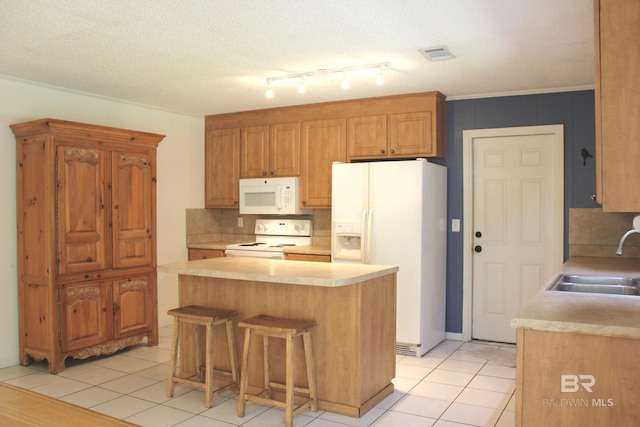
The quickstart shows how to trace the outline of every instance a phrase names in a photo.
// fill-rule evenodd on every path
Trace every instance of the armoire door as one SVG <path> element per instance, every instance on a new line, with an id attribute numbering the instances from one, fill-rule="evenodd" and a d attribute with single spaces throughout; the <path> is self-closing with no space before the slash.
<path id="1" fill-rule="evenodd" d="M 113 285 L 114 338 L 119 338 L 149 330 L 152 326 L 154 319 L 153 305 L 155 300 L 154 296 L 155 282 L 155 277 L 149 276 L 134 277 L 116 280 Z"/>
<path id="2" fill-rule="evenodd" d="M 109 291 L 111 287 L 109 282 L 101 283 L 85 283 L 77 285 L 70 285 L 59 288 L 60 310 L 60 331 L 61 345 L 64 352 L 94 346 L 102 343 L 112 338 L 112 318 L 109 309 L 110 298 Z"/>
<path id="3" fill-rule="evenodd" d="M 106 207 L 107 201 L 106 182 L 109 153 L 97 149 L 65 144 L 57 145 L 57 177 L 56 212 L 58 251 L 57 255 L 58 271 L 60 275 L 103 270 L 107 265 L 107 228 Z"/>
<path id="4" fill-rule="evenodd" d="M 145 266 L 153 264 L 153 228 L 155 177 L 153 164 L 154 160 L 152 152 L 112 152 L 112 220 L 113 252 L 113 268 L 119 268 Z"/>

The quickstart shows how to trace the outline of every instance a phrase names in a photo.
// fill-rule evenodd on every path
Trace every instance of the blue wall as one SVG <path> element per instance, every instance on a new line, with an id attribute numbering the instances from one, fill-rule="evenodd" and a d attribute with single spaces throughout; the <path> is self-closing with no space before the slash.
<path id="1" fill-rule="evenodd" d="M 592 90 L 584 91 L 465 100 L 446 101 L 446 159 L 436 162 L 448 166 L 448 224 L 454 218 L 463 219 L 463 130 L 558 124 L 564 124 L 565 160 L 565 259 L 568 253 L 568 216 L 569 208 L 599 207 L 590 197 L 595 193 L 595 158 L 588 158 L 584 167 L 580 151 L 585 147 L 593 156 L 595 152 L 595 117 L 594 94 Z M 449 231 L 448 237 L 447 293 L 446 332 L 462 333 L 463 295 L 463 233 L 467 231 L 462 223 L 460 234 Z"/>

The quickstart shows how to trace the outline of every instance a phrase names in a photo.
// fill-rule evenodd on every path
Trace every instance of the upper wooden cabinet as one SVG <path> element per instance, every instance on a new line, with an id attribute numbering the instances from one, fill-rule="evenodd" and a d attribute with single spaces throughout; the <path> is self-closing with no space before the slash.
<path id="1" fill-rule="evenodd" d="M 37 360 L 48 359 L 50 372 L 64 370 L 64 359 L 69 356 L 79 358 L 110 353 L 138 342 L 146 336 L 150 345 L 157 345 L 156 228 L 156 148 L 164 136 L 153 134 L 51 119 L 44 119 L 11 126 L 17 142 L 18 280 L 20 339 L 20 362 L 26 365 L 31 357 Z"/>
<path id="2" fill-rule="evenodd" d="M 356 117 L 349 117 L 348 122 L 348 160 L 376 160 L 388 158 L 443 157 L 445 149 L 443 126 L 433 122 L 435 117 L 440 118 L 434 111 L 419 111 L 406 113 L 384 114 Z"/>
<path id="3" fill-rule="evenodd" d="M 640 73 L 640 39 L 637 32 L 640 27 L 640 3 L 636 0 L 594 0 L 595 22 L 595 66 L 596 142 L 596 187 L 597 199 L 605 212 L 640 212 L 640 194 L 635 186 L 640 180 L 640 88 L 638 77 Z"/>
<path id="4" fill-rule="evenodd" d="M 240 133 L 240 127 L 224 129 L 213 129 L 206 132 L 205 139 L 205 208 L 238 208 L 239 202 Z"/>
<path id="5" fill-rule="evenodd" d="M 332 120 L 320 120 L 303 122 L 302 155 L 302 171 L 300 183 L 300 199 L 304 208 L 325 208 L 331 206 L 332 166 L 333 162 L 346 162 L 346 119 L 334 119 Z"/>
<path id="6" fill-rule="evenodd" d="M 238 178 L 278 176 L 300 176 L 301 208 L 329 208 L 331 201 L 331 164 L 335 161 L 354 161 L 445 156 L 445 96 L 438 92 L 420 93 L 314 104 L 205 116 L 206 149 L 205 180 L 206 193 L 205 206 L 237 208 Z"/>
<path id="7" fill-rule="evenodd" d="M 348 158 L 359 158 L 384 157 L 388 155 L 389 151 L 388 147 L 387 124 L 388 119 L 386 114 L 380 114 L 376 115 L 351 117 L 348 118 L 348 133 L 347 137 L 348 145 Z"/>
<path id="8" fill-rule="evenodd" d="M 241 163 L 240 178 L 276 177 L 281 176 L 300 176 L 300 126 L 298 122 L 292 123 L 282 123 L 244 127 L 241 132 L 240 157 Z"/>

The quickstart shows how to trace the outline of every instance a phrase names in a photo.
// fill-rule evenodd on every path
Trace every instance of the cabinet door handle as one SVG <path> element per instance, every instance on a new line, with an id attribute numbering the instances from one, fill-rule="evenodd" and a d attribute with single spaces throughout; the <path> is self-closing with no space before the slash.
<path id="1" fill-rule="evenodd" d="M 382 149 L 380 150 L 381 154 L 385 154 L 386 150 Z"/>
<path id="2" fill-rule="evenodd" d="M 474 251 L 478 253 L 482 252 L 482 247 L 478 245 L 474 247 Z"/>
<path id="3" fill-rule="evenodd" d="M 392 149 L 390 150 L 391 154 L 394 154 L 396 152 L 394 151 L 396 150 Z"/>
<path id="4" fill-rule="evenodd" d="M 267 171 L 263 171 L 262 175 L 265 176 L 267 175 Z"/>
<path id="5" fill-rule="evenodd" d="M 274 173 L 276 172 L 272 171 L 269 173 L 273 176 L 276 174 Z"/>

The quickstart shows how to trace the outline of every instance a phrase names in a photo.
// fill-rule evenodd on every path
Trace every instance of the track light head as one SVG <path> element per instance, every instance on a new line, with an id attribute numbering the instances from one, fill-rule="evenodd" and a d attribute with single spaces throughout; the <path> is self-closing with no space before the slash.
<path id="1" fill-rule="evenodd" d="M 343 72 L 343 79 L 341 85 L 342 88 L 345 89 L 349 89 L 350 87 L 350 83 L 348 77 L 348 72 L 349 71 L 345 70 Z"/>
<path id="2" fill-rule="evenodd" d="M 268 88 L 265 94 L 266 97 L 269 98 L 273 98 L 274 94 L 273 95 L 273 91 L 271 87 L 271 82 L 268 78 L 267 80 Z"/>

